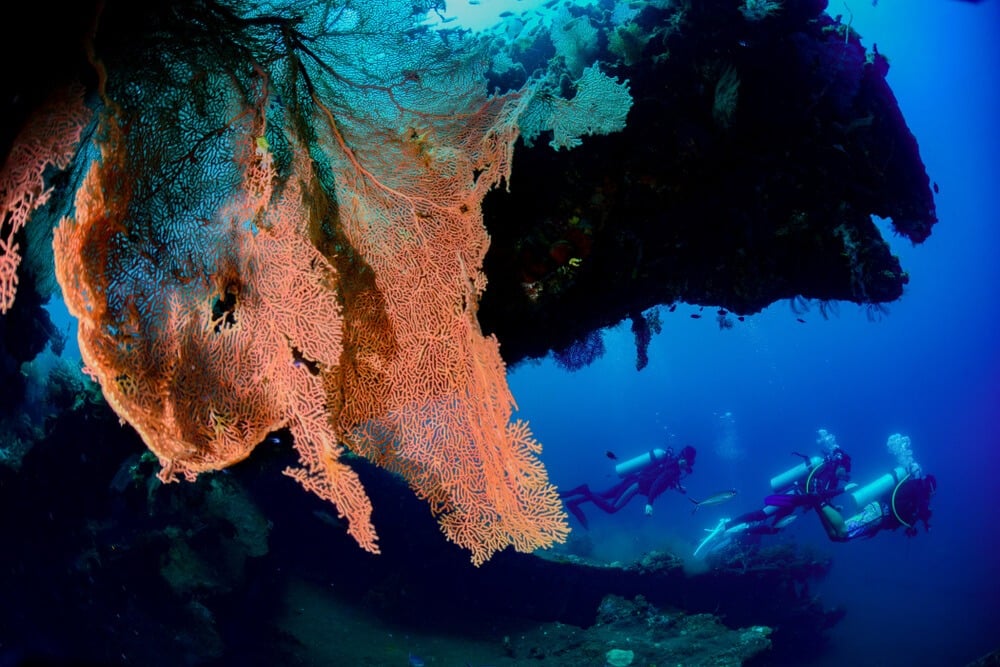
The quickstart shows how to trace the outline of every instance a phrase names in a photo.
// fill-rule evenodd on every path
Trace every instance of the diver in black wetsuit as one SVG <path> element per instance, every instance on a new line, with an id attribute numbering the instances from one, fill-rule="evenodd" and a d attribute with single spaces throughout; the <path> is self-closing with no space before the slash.
<path id="1" fill-rule="evenodd" d="M 797 509 L 817 507 L 844 493 L 850 480 L 851 457 L 838 446 L 834 444 L 825 451 L 822 457 L 809 457 L 797 454 L 804 459 L 802 476 L 783 489 L 778 476 L 772 480 L 772 488 L 777 487 L 782 492 L 766 496 L 763 508 L 749 512 L 732 519 L 727 523 L 726 529 L 746 523 L 745 531 L 749 534 L 775 534 L 790 523 Z"/>
<path id="2" fill-rule="evenodd" d="M 645 514 L 651 515 L 653 502 L 666 490 L 675 489 L 682 493 L 687 493 L 680 481 L 685 476 L 691 474 L 696 452 L 692 446 L 685 446 L 677 456 L 672 450 L 653 449 L 644 454 L 617 465 L 616 470 L 623 480 L 605 491 L 593 492 L 586 483 L 560 493 L 568 508 L 584 527 L 588 528 L 588 520 L 579 505 L 589 502 L 608 513 L 617 513 L 637 495 L 643 495 L 646 499 Z"/>

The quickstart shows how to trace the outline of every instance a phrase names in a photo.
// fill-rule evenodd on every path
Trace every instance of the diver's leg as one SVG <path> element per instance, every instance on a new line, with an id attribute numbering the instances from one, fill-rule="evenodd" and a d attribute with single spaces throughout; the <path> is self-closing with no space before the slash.
<path id="1" fill-rule="evenodd" d="M 582 484 L 566 491 L 561 491 L 559 495 L 564 501 L 566 507 L 577 519 L 585 529 L 589 529 L 588 521 L 580 506 L 584 502 L 594 502 L 597 496 L 593 493 L 587 484 Z"/>
<path id="2" fill-rule="evenodd" d="M 758 509 L 753 511 L 748 512 L 729 520 L 726 525 L 727 528 L 739 525 L 744 523 L 748 524 L 752 524 L 763 521 L 768 518 L 768 514 L 762 510 Z"/>
<path id="3" fill-rule="evenodd" d="M 576 517 L 584 529 L 589 529 L 588 521 L 585 515 L 579 505 L 587 500 L 587 498 L 581 497 L 577 497 L 566 501 L 565 505 L 570 512 Z"/>
<path id="4" fill-rule="evenodd" d="M 604 510 L 610 513 L 614 513 L 620 510 L 629 503 L 630 500 L 638 493 L 639 489 L 638 482 L 633 482 L 626 485 L 618 485 L 623 487 L 617 495 L 609 505 L 609 509 Z"/>
<path id="5" fill-rule="evenodd" d="M 602 492 L 595 493 L 586 485 L 582 485 L 560 495 L 564 497 L 567 506 L 579 519 L 582 513 L 576 506 L 584 502 L 591 502 L 601 510 L 610 514 L 619 511 L 635 494 L 638 490 L 638 483 L 626 480 Z M 566 499 L 570 494 L 575 497 Z"/>
<path id="6" fill-rule="evenodd" d="M 627 481 L 622 481 L 612 487 L 600 492 L 594 493 L 590 493 L 588 499 L 595 504 L 598 508 L 607 513 L 613 513 L 617 511 L 614 506 L 615 500 L 620 496 L 622 492 L 631 482 Z"/>
<path id="7" fill-rule="evenodd" d="M 560 498 L 568 498 L 579 495 L 589 498 L 592 494 L 592 493 L 587 484 L 582 484 L 569 490 L 559 492 Z"/>

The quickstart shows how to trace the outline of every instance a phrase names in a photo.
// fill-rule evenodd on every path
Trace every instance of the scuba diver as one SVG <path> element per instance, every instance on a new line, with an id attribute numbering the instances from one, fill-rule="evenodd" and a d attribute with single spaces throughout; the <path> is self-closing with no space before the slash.
<path id="1" fill-rule="evenodd" d="M 826 502 L 821 502 L 816 509 L 828 537 L 833 541 L 844 542 L 859 538 L 870 538 L 884 529 L 895 530 L 904 526 L 906 535 L 910 537 L 917 535 L 916 522 L 923 523 L 925 530 L 929 530 L 929 522 L 931 515 L 930 500 L 937 488 L 936 478 L 932 475 L 923 476 L 919 472 L 896 467 L 891 473 L 884 475 L 870 484 L 851 493 L 856 505 L 862 509 L 846 520 L 839 509 Z"/>
<path id="2" fill-rule="evenodd" d="M 727 520 L 726 530 L 746 524 L 742 529 L 752 534 L 773 534 L 786 527 L 796 518 L 795 513 L 800 507 L 807 510 L 840 495 L 850 487 L 849 482 L 852 463 L 851 458 L 836 442 L 835 436 L 821 428 L 818 432 L 817 444 L 821 446 L 822 454 L 811 456 L 795 453 L 803 462 L 769 480 L 773 494 L 766 497 L 763 508 Z"/>
<path id="3" fill-rule="evenodd" d="M 764 507 L 732 519 L 723 519 L 696 548 L 695 555 L 705 549 L 707 553 L 718 552 L 736 541 L 744 543 L 758 539 L 761 535 L 778 533 L 797 518 L 796 509 L 815 509 L 829 539 L 842 542 L 861 537 L 871 537 L 881 530 L 905 527 L 907 535 L 915 535 L 918 520 L 927 527 L 931 512 L 929 506 L 930 499 L 937 487 L 934 476 L 924 476 L 920 466 L 913 460 L 908 438 L 895 433 L 886 444 L 901 465 L 862 488 L 849 482 L 851 459 L 837 444 L 832 434 L 820 429 L 817 443 L 823 447 L 823 456 L 804 457 L 804 462 L 771 479 L 772 494 L 766 497 Z M 847 493 L 859 511 L 845 519 L 840 510 L 831 504 L 831 499 Z"/>
<path id="4" fill-rule="evenodd" d="M 588 520 L 579 505 L 590 502 L 606 513 L 617 513 L 638 494 L 646 497 L 645 514 L 652 515 L 654 501 L 666 490 L 675 489 L 682 493 L 687 493 L 680 481 L 683 477 L 692 473 L 692 468 L 697 452 L 692 446 L 685 446 L 677 456 L 672 449 L 665 450 L 657 448 L 616 465 L 615 471 L 622 480 L 605 491 L 593 492 L 586 483 L 559 494 L 568 508 L 584 527 L 588 528 Z"/>

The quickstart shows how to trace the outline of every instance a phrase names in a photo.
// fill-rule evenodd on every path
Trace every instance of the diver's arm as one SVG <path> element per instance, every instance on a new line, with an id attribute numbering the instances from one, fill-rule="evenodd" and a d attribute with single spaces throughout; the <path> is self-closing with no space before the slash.
<path id="1" fill-rule="evenodd" d="M 672 486 L 675 481 L 672 473 L 669 469 L 665 469 L 658 474 L 652 481 L 649 486 L 649 490 L 646 494 L 647 500 L 647 504 L 651 506 L 660 495 L 666 490 Z"/>
<path id="2" fill-rule="evenodd" d="M 843 517 L 837 509 L 828 503 L 823 503 L 817 509 L 817 513 L 824 528 L 830 540 L 838 542 L 844 542 L 848 540 L 847 532 L 845 522 Z"/>

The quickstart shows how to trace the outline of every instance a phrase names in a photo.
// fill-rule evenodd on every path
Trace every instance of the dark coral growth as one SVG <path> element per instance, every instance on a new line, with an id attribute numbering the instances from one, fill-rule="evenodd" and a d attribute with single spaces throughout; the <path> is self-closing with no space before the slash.
<path id="1" fill-rule="evenodd" d="M 603 340 L 603 336 L 600 330 L 590 331 L 580 339 L 573 342 L 565 348 L 557 351 L 553 355 L 557 365 L 566 370 L 575 371 L 588 366 L 603 356 L 606 350 Z"/>
<path id="2" fill-rule="evenodd" d="M 825 0 L 785 0 L 778 11 L 752 21 L 730 0 L 645 5 L 631 21 L 620 22 L 608 1 L 571 11 L 597 28 L 597 40 L 589 49 L 606 73 L 628 81 L 634 103 L 624 132 L 588 137 L 574 150 L 553 151 L 544 136 L 516 150 L 510 191 L 498 190 L 486 198 L 485 215 L 492 242 L 485 268 L 490 282 L 478 314 L 485 330 L 497 334 L 507 361 L 541 356 L 653 306 L 680 301 L 727 309 L 737 315 L 753 313 L 775 301 L 801 295 L 807 299 L 882 304 L 898 299 L 908 278 L 870 217 L 890 218 L 894 231 L 916 244 L 926 240 L 936 220 L 933 194 L 914 139 L 886 82 L 887 60 L 875 50 L 867 51 L 846 21 L 824 15 Z M 76 76 L 94 85 L 94 75 L 79 46 L 90 29 L 92 8 L 38 17 L 38 7 L 18 5 L 26 31 L 3 45 L 12 62 L 42 40 L 31 26 L 44 25 L 50 49 L 16 69 L 3 110 L 14 121 L 0 129 L 0 154 L 4 154 L 21 120 L 53 86 Z M 100 45 L 108 53 L 144 30 L 163 40 L 183 39 L 172 5 L 109 3 Z M 492 81 L 500 88 L 516 87 L 557 53 L 548 32 L 540 31 L 533 42 L 520 35 L 511 51 L 515 66 Z M 559 86 L 563 95 L 573 95 L 574 68 L 569 65 Z M 213 3 L 173 3 L 180 7 L 214 7 Z"/>
<path id="3" fill-rule="evenodd" d="M 353 461 L 377 508 L 391 508 L 378 557 L 358 549 L 323 501 L 300 493 L 292 482 L 268 473 L 292 458 L 286 432 L 251 459 L 215 476 L 202 476 L 196 483 L 163 485 L 154 477 L 157 467 L 133 431 L 121 428 L 113 413 L 78 385 L 78 397 L 27 452 L 19 473 L 0 465 L 0 509 L 0 529 L 8 540 L 0 555 L 0 585 L 6 600 L 0 611 L 0 656 L 14 664 L 122 664 L 199 664 L 405 664 L 407 646 L 389 656 L 383 645 L 388 632 L 436 635 L 448 627 L 448 638 L 434 641 L 436 655 L 444 655 L 446 642 L 480 641 L 478 650 L 450 647 L 456 665 L 477 657 L 472 664 L 512 665 L 543 656 L 548 664 L 601 664 L 611 650 L 632 650 L 640 665 L 665 659 L 666 655 L 690 655 L 693 664 L 735 664 L 758 653 L 775 665 L 790 655 L 801 662 L 821 649 L 826 629 L 840 618 L 809 593 L 809 583 L 825 576 L 830 561 L 785 547 L 697 575 L 686 575 L 678 557 L 656 552 L 627 568 L 592 562 L 565 552 L 547 558 L 505 551 L 480 568 L 472 567 L 462 549 L 442 540 L 433 518 L 400 480 L 360 460 Z M 331 628 L 326 604 L 342 610 L 355 636 L 326 649 L 323 661 L 315 658 Z M 623 632 L 634 637 L 634 645 L 622 645 Z"/>
<path id="4" fill-rule="evenodd" d="M 895 232 L 918 244 L 926 239 L 937 219 L 930 184 L 913 137 L 886 82 L 887 62 L 878 52 L 867 52 L 849 26 L 822 13 L 826 3 L 815 0 L 787 0 L 780 11 L 759 21 L 746 20 L 733 2 L 713 1 L 672 4 L 668 10 L 646 7 L 634 20 L 629 33 L 641 32 L 641 57 L 621 58 L 622 50 L 600 52 L 605 71 L 628 81 L 634 102 L 624 132 L 585 138 L 581 147 L 555 152 L 543 139 L 517 149 L 511 190 L 490 193 L 484 211 L 493 243 L 485 265 L 491 282 L 479 313 L 485 328 L 498 334 L 507 360 L 539 356 L 579 338 L 583 331 L 614 324 L 636 311 L 677 301 L 725 308 L 737 315 L 753 313 L 776 301 L 798 295 L 811 299 L 877 304 L 897 300 L 908 280 L 870 216 L 890 218 Z M 597 7 L 579 11 L 606 34 L 619 34 L 606 10 Z M 542 41 L 520 55 L 528 72 L 553 48 Z"/>
<path id="5" fill-rule="evenodd" d="M 645 313 L 631 313 L 629 317 L 631 321 L 631 330 L 634 336 L 636 351 L 636 371 L 641 370 L 647 366 L 649 361 L 648 348 L 654 333 L 659 334 L 662 329 L 662 325 L 658 309 L 653 309 Z"/>
<path id="6" fill-rule="evenodd" d="M 248 586 L 253 560 L 266 554 L 269 522 L 257 512 L 243 485 L 225 474 L 193 484 L 163 486 L 154 475 L 159 467 L 150 455 L 141 455 L 142 442 L 131 429 L 126 429 L 79 375 L 62 370 L 49 375 L 51 399 L 61 404 L 57 419 L 47 420 L 44 432 L 38 431 L 18 471 L 0 464 L 0 509 L 0 529 L 9 538 L 0 554 L 0 584 L 6 599 L 0 611 L 0 659 L 7 665 L 160 663 L 167 654 L 174 665 L 204 664 L 225 652 L 225 634 L 215 626 L 215 617 L 234 595 L 245 601 L 263 592 Z"/>
<path id="7" fill-rule="evenodd" d="M 756 656 L 766 654 L 771 645 L 769 638 L 772 630 L 764 625 L 730 630 L 711 614 L 687 614 L 675 608 L 660 609 L 640 595 L 630 600 L 616 595 L 607 595 L 599 604 L 597 622 L 587 628 L 557 623 L 546 623 L 516 636 L 510 643 L 509 655 L 514 659 L 543 661 L 544 665 L 558 667 L 577 667 L 581 665 L 653 665 L 668 661 L 696 665 L 739 665 Z"/>

